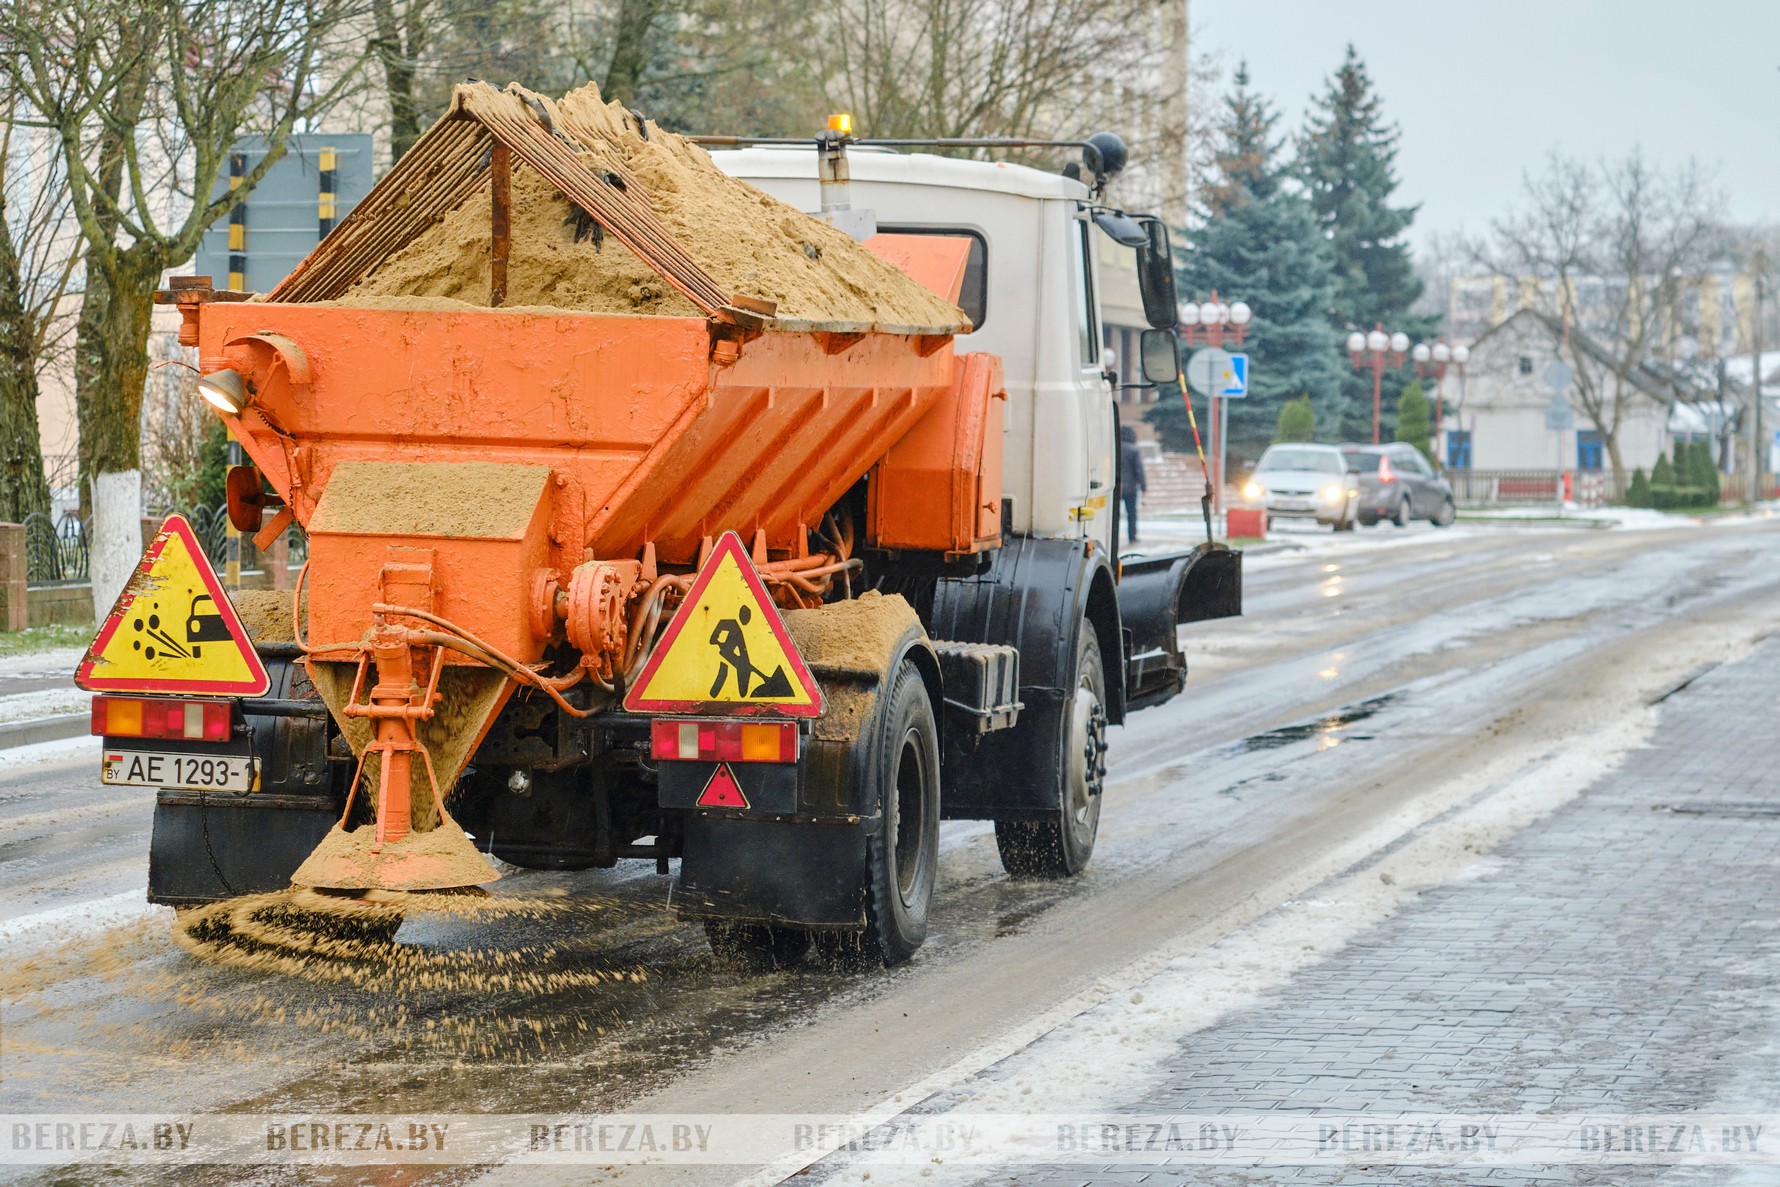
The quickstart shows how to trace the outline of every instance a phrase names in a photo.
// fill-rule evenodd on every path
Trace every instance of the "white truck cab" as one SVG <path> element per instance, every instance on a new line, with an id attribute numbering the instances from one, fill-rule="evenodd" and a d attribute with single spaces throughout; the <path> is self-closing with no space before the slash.
<path id="1" fill-rule="evenodd" d="M 1078 179 L 1017 164 L 959 159 L 858 146 L 849 152 L 851 209 L 874 217 L 877 230 L 969 236 L 972 243 L 960 304 L 977 328 L 956 339 L 958 351 L 987 351 L 1001 356 L 1009 398 L 1004 427 L 1004 496 L 1012 513 L 1006 526 L 1014 534 L 1050 538 L 1092 538 L 1113 549 L 1118 447 L 1113 408 L 1117 393 L 1103 363 L 1100 303 L 1095 288 L 1099 252 L 1133 250 L 1113 243 L 1094 226 L 1091 189 Z M 815 148 L 775 146 L 712 152 L 718 167 L 791 205 L 815 212 L 821 203 Z"/>

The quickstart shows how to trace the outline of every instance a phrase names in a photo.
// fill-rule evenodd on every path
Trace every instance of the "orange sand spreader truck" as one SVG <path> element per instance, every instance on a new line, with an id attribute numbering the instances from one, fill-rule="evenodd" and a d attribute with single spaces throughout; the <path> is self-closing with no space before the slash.
<path id="1" fill-rule="evenodd" d="M 457 89 L 450 110 L 287 279 L 253 298 L 188 277 L 157 297 L 177 307 L 208 398 L 252 461 L 229 474 L 230 517 L 267 544 L 296 523 L 308 547 L 294 590 L 225 597 L 206 638 L 244 630 L 264 678 L 243 697 L 197 696 L 177 677 L 198 645 L 175 638 L 151 659 L 102 633 L 82 667 L 109 783 L 156 787 L 150 901 L 185 907 L 295 885 L 348 901 L 484 887 L 509 866 L 571 871 L 653 859 L 682 918 L 702 921 L 719 952 L 783 963 L 816 946 L 891 965 L 922 944 L 938 875 L 941 820 L 989 819 L 1010 875 L 1069 877 L 1090 860 L 1104 791 L 1108 727 L 1184 688 L 1180 626 L 1241 613 L 1241 557 L 1219 544 L 1144 554 L 1118 548 L 1118 393 L 1095 282 L 1102 251 L 1127 251 L 1142 294 L 1141 370 L 1147 382 L 1176 381 L 1175 302 L 1166 228 L 1103 201 L 1125 149 L 1112 135 L 1061 145 L 1081 157 L 1062 171 L 894 151 L 855 139 L 843 120 L 809 142 L 728 141 L 710 153 L 583 89 L 558 99 L 473 82 Z M 160 561 L 183 538 L 172 520 L 119 600 L 112 624 L 142 622 L 153 605 L 197 602 Z"/>

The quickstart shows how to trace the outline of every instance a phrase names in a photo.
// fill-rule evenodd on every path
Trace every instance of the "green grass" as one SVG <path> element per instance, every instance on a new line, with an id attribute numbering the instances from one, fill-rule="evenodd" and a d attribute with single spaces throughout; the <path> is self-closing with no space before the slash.
<path id="1" fill-rule="evenodd" d="M 91 641 L 95 631 L 94 624 L 52 624 L 38 627 L 30 627 L 18 632 L 0 632 L 0 657 L 23 655 L 68 647 L 86 647 Z"/>

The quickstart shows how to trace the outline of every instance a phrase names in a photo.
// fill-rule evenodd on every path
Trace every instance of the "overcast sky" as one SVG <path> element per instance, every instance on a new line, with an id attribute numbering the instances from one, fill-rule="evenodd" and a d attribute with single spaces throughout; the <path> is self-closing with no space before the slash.
<path id="1" fill-rule="evenodd" d="M 1739 221 L 1780 221 L 1780 0 L 1469 0 L 1463 3 L 1374 0 L 1190 0 L 1196 50 L 1217 54 L 1226 84 L 1238 61 L 1247 57 L 1254 85 L 1282 108 L 1282 124 L 1297 128 L 1310 98 L 1339 64 L 1350 40 L 1366 63 L 1390 118 L 1402 127 L 1399 197 L 1424 204 L 1412 237 L 1434 230 L 1484 232 L 1491 217 L 1515 198 L 1523 171 L 1537 168 L 1550 149 L 1591 157 L 1619 155 L 1638 143 L 1667 162 L 1694 156 L 1715 169 Z"/>

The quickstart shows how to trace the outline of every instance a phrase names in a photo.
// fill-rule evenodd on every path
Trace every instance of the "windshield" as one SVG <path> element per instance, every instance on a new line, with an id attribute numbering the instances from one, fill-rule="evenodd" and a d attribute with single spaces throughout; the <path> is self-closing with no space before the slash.
<path id="1" fill-rule="evenodd" d="M 1307 471 L 1340 474 L 1344 469 L 1340 456 L 1334 452 L 1316 449 L 1271 447 L 1263 456 L 1256 471 Z"/>
<path id="2" fill-rule="evenodd" d="M 1344 453 L 1347 472 L 1352 473 L 1370 472 L 1378 469 L 1382 453 L 1362 450 Z"/>

